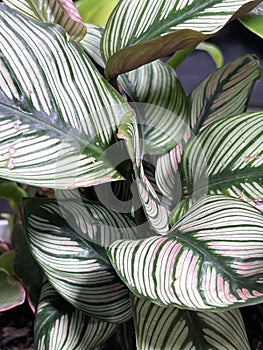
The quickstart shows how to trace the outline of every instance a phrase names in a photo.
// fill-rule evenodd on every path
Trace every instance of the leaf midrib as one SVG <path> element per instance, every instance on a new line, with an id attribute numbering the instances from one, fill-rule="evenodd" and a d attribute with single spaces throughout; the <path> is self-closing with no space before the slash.
<path id="1" fill-rule="evenodd" d="M 263 165 L 260 166 L 252 169 L 251 167 L 247 167 L 243 169 L 238 169 L 234 171 L 224 171 L 218 174 L 210 176 L 208 175 L 209 182 L 208 185 L 208 189 L 210 190 L 214 187 L 215 187 L 219 185 L 228 184 L 229 182 L 232 184 L 241 183 L 241 180 L 249 179 L 250 180 L 256 179 L 262 177 L 263 179 Z M 201 185 L 203 186 L 195 187 L 195 191 L 191 189 L 188 193 L 186 197 L 187 199 L 191 197 L 192 196 L 194 192 L 197 192 L 202 190 L 206 188 L 206 185 Z"/>
<path id="2" fill-rule="evenodd" d="M 62 136 L 62 139 L 69 139 L 69 135 L 71 140 L 75 141 L 78 145 L 80 145 L 82 150 L 86 150 L 87 149 L 91 151 L 93 156 L 95 156 L 100 157 L 102 153 L 103 150 L 93 145 L 89 142 L 86 139 L 85 141 L 76 135 L 67 130 L 67 132 L 64 131 L 60 128 L 53 124 L 47 122 L 48 118 L 45 122 L 40 118 L 38 118 L 35 114 L 26 112 L 22 110 L 21 110 L 17 107 L 11 106 L 0 102 L 0 111 L 6 115 L 8 115 L 11 110 L 12 115 L 20 116 L 22 120 L 26 118 L 30 120 L 33 124 L 37 122 L 43 125 L 49 129 L 55 131 L 58 135 Z M 40 112 L 38 113 L 42 113 L 44 112 Z"/>
<path id="3" fill-rule="evenodd" d="M 152 27 L 154 30 L 148 30 L 138 37 L 133 41 L 130 40 L 125 46 L 138 44 L 143 41 L 147 41 L 147 40 L 161 36 L 164 33 L 171 31 L 170 28 L 182 23 L 189 19 L 199 17 L 206 8 L 210 8 L 220 1 L 214 0 L 209 0 L 207 1 L 200 1 L 198 6 L 194 3 L 183 8 L 183 9 L 176 12 L 172 11 L 169 15 Z M 131 39 L 135 39 L 133 36 Z M 178 16 L 174 16 L 178 14 Z"/>

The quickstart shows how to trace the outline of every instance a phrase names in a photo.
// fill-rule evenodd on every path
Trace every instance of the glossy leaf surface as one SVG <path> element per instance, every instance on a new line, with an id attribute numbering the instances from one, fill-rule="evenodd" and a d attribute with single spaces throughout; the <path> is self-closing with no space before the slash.
<path id="1" fill-rule="evenodd" d="M 256 81 L 260 78 L 261 72 L 259 62 L 257 58 L 249 55 L 245 55 L 238 58 L 225 65 L 205 78 L 193 91 L 189 97 L 191 108 L 191 128 L 195 134 L 201 129 L 205 127 L 215 120 L 225 117 L 245 112 L 247 108 L 252 89 Z"/>
<path id="2" fill-rule="evenodd" d="M 190 1 L 144 0 L 130 0 L 126 1 L 121 1 L 113 11 L 106 26 L 102 42 L 102 51 L 107 64 L 105 73 L 108 78 L 112 78 L 117 75 L 136 68 L 155 59 L 166 56 L 177 50 L 197 44 L 218 31 L 231 19 L 233 15 L 240 15 L 244 14 L 261 2 L 260 1 L 230 0 L 219 1 L 211 0 L 207 1 L 197 0 Z M 122 28 L 128 28 L 125 32 Z"/>
<path id="3" fill-rule="evenodd" d="M 79 41 L 85 36 L 86 32 L 86 28 L 80 15 L 72 0 L 46 0 L 42 1 L 38 0 L 4 0 L 3 2 L 9 6 L 19 11 L 32 18 L 41 22 L 48 23 L 55 23 L 61 25 L 73 40 Z"/>
<path id="4" fill-rule="evenodd" d="M 1 54 L 0 85 L 0 174 L 4 178 L 39 186 L 62 188 L 83 187 L 122 178 L 120 173 L 104 159 L 104 152 L 113 141 L 117 126 L 124 113 L 129 109 L 121 97 L 100 75 L 85 53 L 73 42 L 69 41 L 63 29 L 55 25 L 46 26 L 0 4 L 0 19 L 1 33 L 0 50 Z"/>
<path id="5" fill-rule="evenodd" d="M 101 40 L 104 30 L 103 28 L 92 24 L 86 23 L 87 32 L 84 38 L 82 39 L 80 43 L 86 51 L 91 58 L 100 66 L 104 68 L 105 68 L 105 64 L 102 58 L 100 48 L 100 44 Z"/>
<path id="6" fill-rule="evenodd" d="M 157 183 L 163 194 L 172 198 L 175 203 L 179 203 L 182 197 L 185 185 L 182 176 L 180 178 L 180 165 L 185 145 L 192 138 L 211 123 L 219 119 L 244 112 L 246 109 L 251 92 L 255 82 L 259 78 L 260 72 L 258 61 L 253 56 L 245 55 L 225 65 L 204 79 L 193 91 L 189 97 L 190 113 L 188 122 L 192 129 L 192 133 L 186 134 L 182 143 L 166 154 L 162 155 L 157 161 L 156 174 Z M 201 157 L 198 166 L 202 167 L 213 166 L 212 162 L 217 162 L 219 159 L 206 159 L 206 151 L 200 143 L 198 137 L 193 146 L 192 152 Z M 218 148 L 220 143 L 225 138 L 228 131 L 227 120 L 224 125 L 225 131 L 221 128 L 214 132 L 215 140 L 211 141 L 216 143 Z M 196 170 L 195 165 L 188 162 L 188 170 L 185 169 L 186 172 L 192 171 L 194 175 Z M 234 157 L 235 145 L 232 149 L 230 143 L 224 147 L 231 147 L 229 151 Z M 207 179 L 205 183 L 207 186 L 208 179 L 206 174 L 198 176 Z M 222 181 L 230 179 L 228 176 L 222 175 Z M 189 178 L 189 182 L 193 183 L 193 178 Z M 221 141 L 216 141 L 221 134 Z M 248 141 L 244 140 L 243 145 L 245 146 Z"/>
<path id="7" fill-rule="evenodd" d="M 263 117 L 262 112 L 257 112 L 228 117 L 224 118 L 213 123 L 190 143 L 187 147 L 183 156 L 182 165 L 187 187 L 187 197 L 193 193 L 199 194 L 224 194 L 247 200 L 261 200 L 263 197 L 263 184 L 262 180 L 263 168 L 263 146 L 262 142 L 263 134 Z"/>
<path id="8" fill-rule="evenodd" d="M 50 200 L 41 201 L 32 199 L 27 201 L 25 205 L 25 219 L 26 231 L 32 253 L 35 258 L 43 269 L 53 287 L 71 304 L 89 315 L 102 320 L 112 322 L 123 322 L 131 317 L 129 291 L 116 274 L 108 259 L 104 248 L 98 245 L 118 238 L 124 238 L 125 234 L 133 238 L 133 228 L 128 226 L 132 221 L 128 218 L 112 214 L 101 206 L 90 204 L 81 206 L 76 203 L 67 200 L 65 204 Z"/>
<path id="9" fill-rule="evenodd" d="M 141 129 L 143 141 L 143 152 L 150 154 L 163 153 L 175 147 L 181 140 L 187 128 L 188 106 L 186 96 L 182 86 L 173 69 L 162 62 L 158 60 L 118 77 L 118 82 L 121 87 L 134 103 L 130 104 L 135 110 L 137 115 L 137 119 Z"/>
<path id="10" fill-rule="evenodd" d="M 76 309 L 69 304 L 46 282 L 43 286 L 35 322 L 34 336 L 35 340 L 35 348 L 39 350 L 67 350 L 71 349 L 78 350 L 92 350 L 97 346 L 104 342 L 114 331 L 116 329 L 116 325 L 112 323 L 103 322 L 83 314 L 80 310 Z"/>
<path id="11" fill-rule="evenodd" d="M 108 254 L 116 270 L 120 276 L 135 295 L 146 298 L 159 305 L 168 306 L 177 306 L 188 309 L 214 311 L 222 310 L 243 305 L 254 304 L 263 300 L 263 289 L 262 285 L 263 273 L 263 217 L 262 213 L 245 202 L 224 196 L 209 196 L 199 201 L 179 220 L 166 237 L 158 236 L 136 241 L 123 240 L 113 243 L 109 249 Z"/>

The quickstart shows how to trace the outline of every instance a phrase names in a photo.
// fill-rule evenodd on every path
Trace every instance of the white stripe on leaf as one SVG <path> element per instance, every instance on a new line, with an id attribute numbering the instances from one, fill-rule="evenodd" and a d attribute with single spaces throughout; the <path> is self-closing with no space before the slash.
<path id="1" fill-rule="evenodd" d="M 104 249 L 97 244 L 109 243 L 121 237 L 134 236 L 135 232 L 131 219 L 127 216 L 109 212 L 105 209 L 95 204 L 86 204 L 86 212 L 80 212 L 75 219 L 72 215 L 78 207 L 75 201 L 58 204 L 51 200 L 28 200 L 25 206 L 25 222 L 27 235 L 33 255 L 43 269 L 53 287 L 71 304 L 86 313 L 101 320 L 118 323 L 127 320 L 131 316 L 130 312 L 129 295 L 127 288 L 118 278 L 108 259 Z M 90 223 L 90 230 L 85 230 Z M 85 227 L 82 226 L 85 219 Z M 73 212 L 69 211 L 72 206 Z"/>
<path id="2" fill-rule="evenodd" d="M 162 0 L 129 0 L 120 2 L 113 11 L 107 23 L 102 40 L 102 51 L 106 65 L 106 75 L 111 78 L 117 75 L 134 69 L 157 58 L 165 56 L 172 53 L 176 50 L 195 45 L 202 41 L 207 37 L 213 35 L 227 23 L 237 11 L 245 12 L 242 6 L 246 5 L 246 11 L 248 11 L 257 5 L 261 1 L 233 0 L 216 1 L 212 0 L 207 1 L 193 0 L 190 5 L 183 0 L 174 0 L 170 1 Z"/>
<path id="3" fill-rule="evenodd" d="M 117 326 L 117 324 L 100 321 L 82 313 L 80 310 L 76 309 L 69 304 L 50 286 L 48 282 L 45 282 L 42 288 L 40 300 L 36 316 L 34 333 L 35 342 L 38 349 L 66 350 L 70 349 L 87 350 L 91 350 L 108 339 L 115 330 Z"/>
<path id="4" fill-rule="evenodd" d="M 134 316 L 137 342 L 137 346 L 139 350 L 161 349 L 169 350 L 180 349 L 207 349 L 248 350 L 250 349 L 246 333 L 241 314 L 239 310 L 232 310 L 220 313 L 194 312 L 173 307 L 164 308 L 145 300 L 132 295 L 131 299 Z"/>
<path id="5" fill-rule="evenodd" d="M 48 23 L 55 23 L 61 25 L 73 40 L 79 41 L 85 36 L 86 32 L 86 28 L 80 15 L 77 9 L 72 0 L 47 0 L 43 1 L 37 0 L 4 0 L 3 2 L 9 6 L 32 18 L 41 22 Z"/>
<path id="6" fill-rule="evenodd" d="M 134 294 L 150 300 L 159 305 L 204 310 L 222 310 L 233 307 L 255 303 L 263 299 L 262 277 L 263 269 L 263 236 L 262 232 L 263 218 L 261 212 L 242 201 L 223 196 L 210 196 L 199 201 L 179 220 L 166 237 L 158 236 L 135 241 L 124 240 L 113 243 L 109 249 L 108 254 L 115 268 L 123 280 Z M 249 268 L 249 274 L 245 270 Z"/>
<path id="7" fill-rule="evenodd" d="M 0 110 L 1 114 L 0 123 L 5 126 L 1 130 L 0 139 L 6 141 L 0 143 L 0 176 L 13 180 L 39 186 L 44 186 L 59 188 L 86 186 L 122 178 L 120 174 L 103 158 L 103 153 L 113 141 L 117 126 L 123 115 L 129 108 L 118 93 L 104 80 L 82 50 L 74 42 L 68 41 L 64 31 L 57 26 L 39 24 L 12 9 L 8 9 L 2 3 L 0 15 L 1 39 L 0 50 L 2 54 L 0 62 Z M 10 154 L 9 148 L 18 150 Z M 39 151 L 42 157 L 40 162 Z"/>

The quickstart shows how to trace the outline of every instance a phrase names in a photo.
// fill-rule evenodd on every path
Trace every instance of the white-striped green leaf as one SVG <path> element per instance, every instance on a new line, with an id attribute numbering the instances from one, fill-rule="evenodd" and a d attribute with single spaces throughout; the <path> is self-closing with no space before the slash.
<path id="1" fill-rule="evenodd" d="M 113 11 L 106 26 L 102 42 L 102 51 L 107 64 L 105 74 L 109 78 L 136 68 L 155 59 L 166 56 L 176 50 L 195 45 L 200 42 L 205 38 L 211 36 L 221 29 L 231 18 L 233 15 L 238 16 L 244 14 L 261 2 L 260 1 L 234 0 L 208 0 L 208 1 L 196 0 L 187 1 L 181 0 L 151 0 L 128 0 L 121 1 Z"/>
<path id="2" fill-rule="evenodd" d="M 85 213 L 79 212 L 80 207 L 73 202 L 60 205 L 50 200 L 39 201 L 31 199 L 27 201 L 25 207 L 25 221 L 26 231 L 32 253 L 44 271 L 51 285 L 71 304 L 91 316 L 109 322 L 123 322 L 130 318 L 131 314 L 129 296 L 129 292 L 126 287 L 117 276 L 108 259 L 104 249 L 90 240 L 96 236 L 98 240 L 102 237 L 109 240 L 108 235 L 117 233 L 117 236 L 125 237 L 125 233 L 130 233 L 124 225 L 130 222 L 123 216 L 122 220 L 119 215 L 113 215 L 99 206 L 87 204 Z"/>
<path id="3" fill-rule="evenodd" d="M 239 114 L 245 112 L 248 104 L 252 89 L 256 80 L 260 78 L 261 71 L 258 59 L 249 55 L 245 55 L 225 65 L 205 78 L 193 91 L 189 97 L 191 108 L 190 123 L 193 131 L 196 135 L 199 130 L 205 127 L 215 120 L 228 116 Z"/>
<path id="4" fill-rule="evenodd" d="M 161 192 L 165 196 L 170 199 L 171 205 L 175 202 L 176 203 L 180 202 L 182 194 L 182 187 L 179 170 L 178 172 L 179 167 L 182 157 L 183 147 L 181 142 L 174 148 L 166 154 L 162 155 L 157 159 L 156 170 L 156 182 Z"/>
<path id="5" fill-rule="evenodd" d="M 139 195 L 141 199 L 144 210 L 148 221 L 153 229 L 160 234 L 164 234 L 168 232 L 168 214 L 166 208 L 162 204 L 159 198 L 150 182 L 146 176 L 144 170 L 144 168 L 142 163 L 143 153 L 142 149 L 143 145 L 141 145 L 142 141 L 139 137 L 139 134 L 137 122 L 135 115 L 131 112 L 128 112 L 123 118 L 118 131 L 118 137 L 125 140 L 127 147 L 128 152 L 132 161 L 134 170 L 136 183 Z"/>
<path id="6" fill-rule="evenodd" d="M 86 32 L 86 28 L 84 23 L 77 9 L 72 0 L 46 0 L 42 1 L 38 0 L 4 0 L 2 1 L 12 8 L 13 8 L 38 21 L 46 23 L 55 23 L 61 25 L 69 35 L 71 39 L 79 41 L 85 36 Z"/>
<path id="7" fill-rule="evenodd" d="M 187 127 L 188 109 L 186 96 L 182 86 L 173 69 L 162 62 L 158 60 L 130 72 L 119 76 L 118 81 L 122 88 L 135 104 L 133 106 L 137 113 L 141 125 L 144 142 L 144 152 L 150 154 L 159 153 L 163 153 L 173 148 L 181 141 Z"/>
<path id="8" fill-rule="evenodd" d="M 236 309 L 219 313 L 195 312 L 187 310 L 183 310 L 172 307 L 164 308 L 145 300 L 132 295 L 132 303 L 138 350 L 163 350 L 187 349 L 196 350 L 250 350 L 250 348 L 242 318 L 240 311 Z"/>
<path id="9" fill-rule="evenodd" d="M 76 309 L 69 304 L 46 282 L 45 282 L 42 288 L 41 296 L 35 320 L 34 335 L 35 349 L 42 350 L 92 350 L 97 346 L 101 344 L 110 337 L 115 330 L 117 326 L 116 324 L 104 322 L 88 316 L 82 313 L 80 310 Z"/>
<path id="10" fill-rule="evenodd" d="M 191 129 L 193 133 L 188 133 L 184 139 L 184 144 L 189 141 L 189 137 L 193 137 L 201 129 L 205 127 L 213 121 L 224 117 L 244 112 L 247 106 L 251 91 L 256 80 L 260 74 L 260 69 L 257 61 L 254 57 L 246 55 L 231 62 L 210 75 L 191 93 L 189 100 L 191 107 L 191 111 L 189 116 Z M 178 146 L 158 159 L 156 169 L 156 177 L 157 183 L 162 193 L 171 198 L 175 204 L 180 202 L 184 184 L 181 183 L 180 172 L 178 169 L 181 162 L 183 150 L 182 144 Z M 195 173 L 195 167 L 188 163 L 188 171 Z M 192 151 L 201 155 L 202 147 L 199 146 L 199 153 L 197 149 Z M 201 166 L 206 167 L 205 161 Z M 196 148 L 198 141 L 195 142 Z M 219 147 L 220 142 L 216 143 Z M 218 134 L 216 130 L 214 134 Z"/>
<path id="11" fill-rule="evenodd" d="M 0 177 L 39 186 L 45 186 L 59 188 L 68 188 L 86 186 L 122 178 L 121 174 L 103 157 L 104 152 L 113 141 L 117 126 L 123 115 L 129 108 L 120 96 L 100 75 L 85 53 L 76 43 L 68 40 L 65 33 L 61 27 L 54 25 L 45 25 L 34 21 L 0 3 L 0 23 L 1 31 L 0 50 L 1 54 L 0 61 Z"/>
<path id="12" fill-rule="evenodd" d="M 190 196 L 193 191 L 196 192 L 214 194 L 224 194 L 247 200 L 259 200 L 263 198 L 263 145 L 262 141 L 263 137 L 263 112 L 250 113 L 224 118 L 214 122 L 208 127 L 187 146 L 183 155 L 182 164 L 184 175 L 186 179 L 187 193 Z M 193 190 L 193 183 L 195 187 Z"/>
<path id="13" fill-rule="evenodd" d="M 104 30 L 103 28 L 95 25 L 86 23 L 87 32 L 85 36 L 81 41 L 80 43 L 84 48 L 88 54 L 97 64 L 103 68 L 105 68 L 105 64 L 102 58 L 101 53 L 100 46 L 101 40 Z"/>
<path id="14" fill-rule="evenodd" d="M 217 195 L 204 198 L 193 205 L 184 217 L 174 226 L 166 237 L 158 236 L 136 241 L 122 240 L 113 243 L 109 249 L 108 254 L 117 272 L 134 294 L 147 299 L 161 306 L 176 306 L 183 308 L 198 310 L 217 311 L 263 301 L 263 216 L 261 212 L 243 201 L 223 196 Z"/>

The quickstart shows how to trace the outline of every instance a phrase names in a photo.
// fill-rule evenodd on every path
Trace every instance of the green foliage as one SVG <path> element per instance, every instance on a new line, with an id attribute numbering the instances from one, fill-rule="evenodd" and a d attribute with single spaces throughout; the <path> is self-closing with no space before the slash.
<path id="1" fill-rule="evenodd" d="M 127 0 L 108 2 L 79 1 L 77 5 L 86 20 L 94 23 L 85 23 L 71 0 L 29 1 L 6 0 L 0 6 L 0 194 L 18 206 L 27 194 L 17 183 L 54 188 L 57 198 L 28 198 L 22 201 L 22 228 L 19 210 L 15 212 L 11 249 L 2 243 L 4 252 L 0 255 L 0 312 L 25 302 L 26 294 L 32 308 L 36 310 L 35 335 L 35 350 L 92 350 L 107 340 L 123 324 L 133 318 L 137 348 L 143 350 L 219 349 L 246 350 L 249 346 L 239 307 L 263 302 L 262 274 L 263 270 L 263 216 L 260 206 L 263 199 L 262 176 L 263 172 L 262 123 L 263 112 L 246 113 L 251 91 L 260 74 L 258 58 L 247 54 L 223 66 L 220 53 L 202 42 L 215 34 L 230 20 L 246 14 L 258 5 L 260 1 L 233 0 L 209 1 Z M 187 96 L 172 67 L 176 66 L 196 47 L 211 52 L 219 68 L 207 77 Z M 247 16 L 258 16 L 256 21 L 263 21 L 259 7 Z M 167 64 L 158 59 L 175 52 Z M 258 32 L 255 24 L 248 26 Z M 241 19 L 247 26 L 247 17 Z"/>

